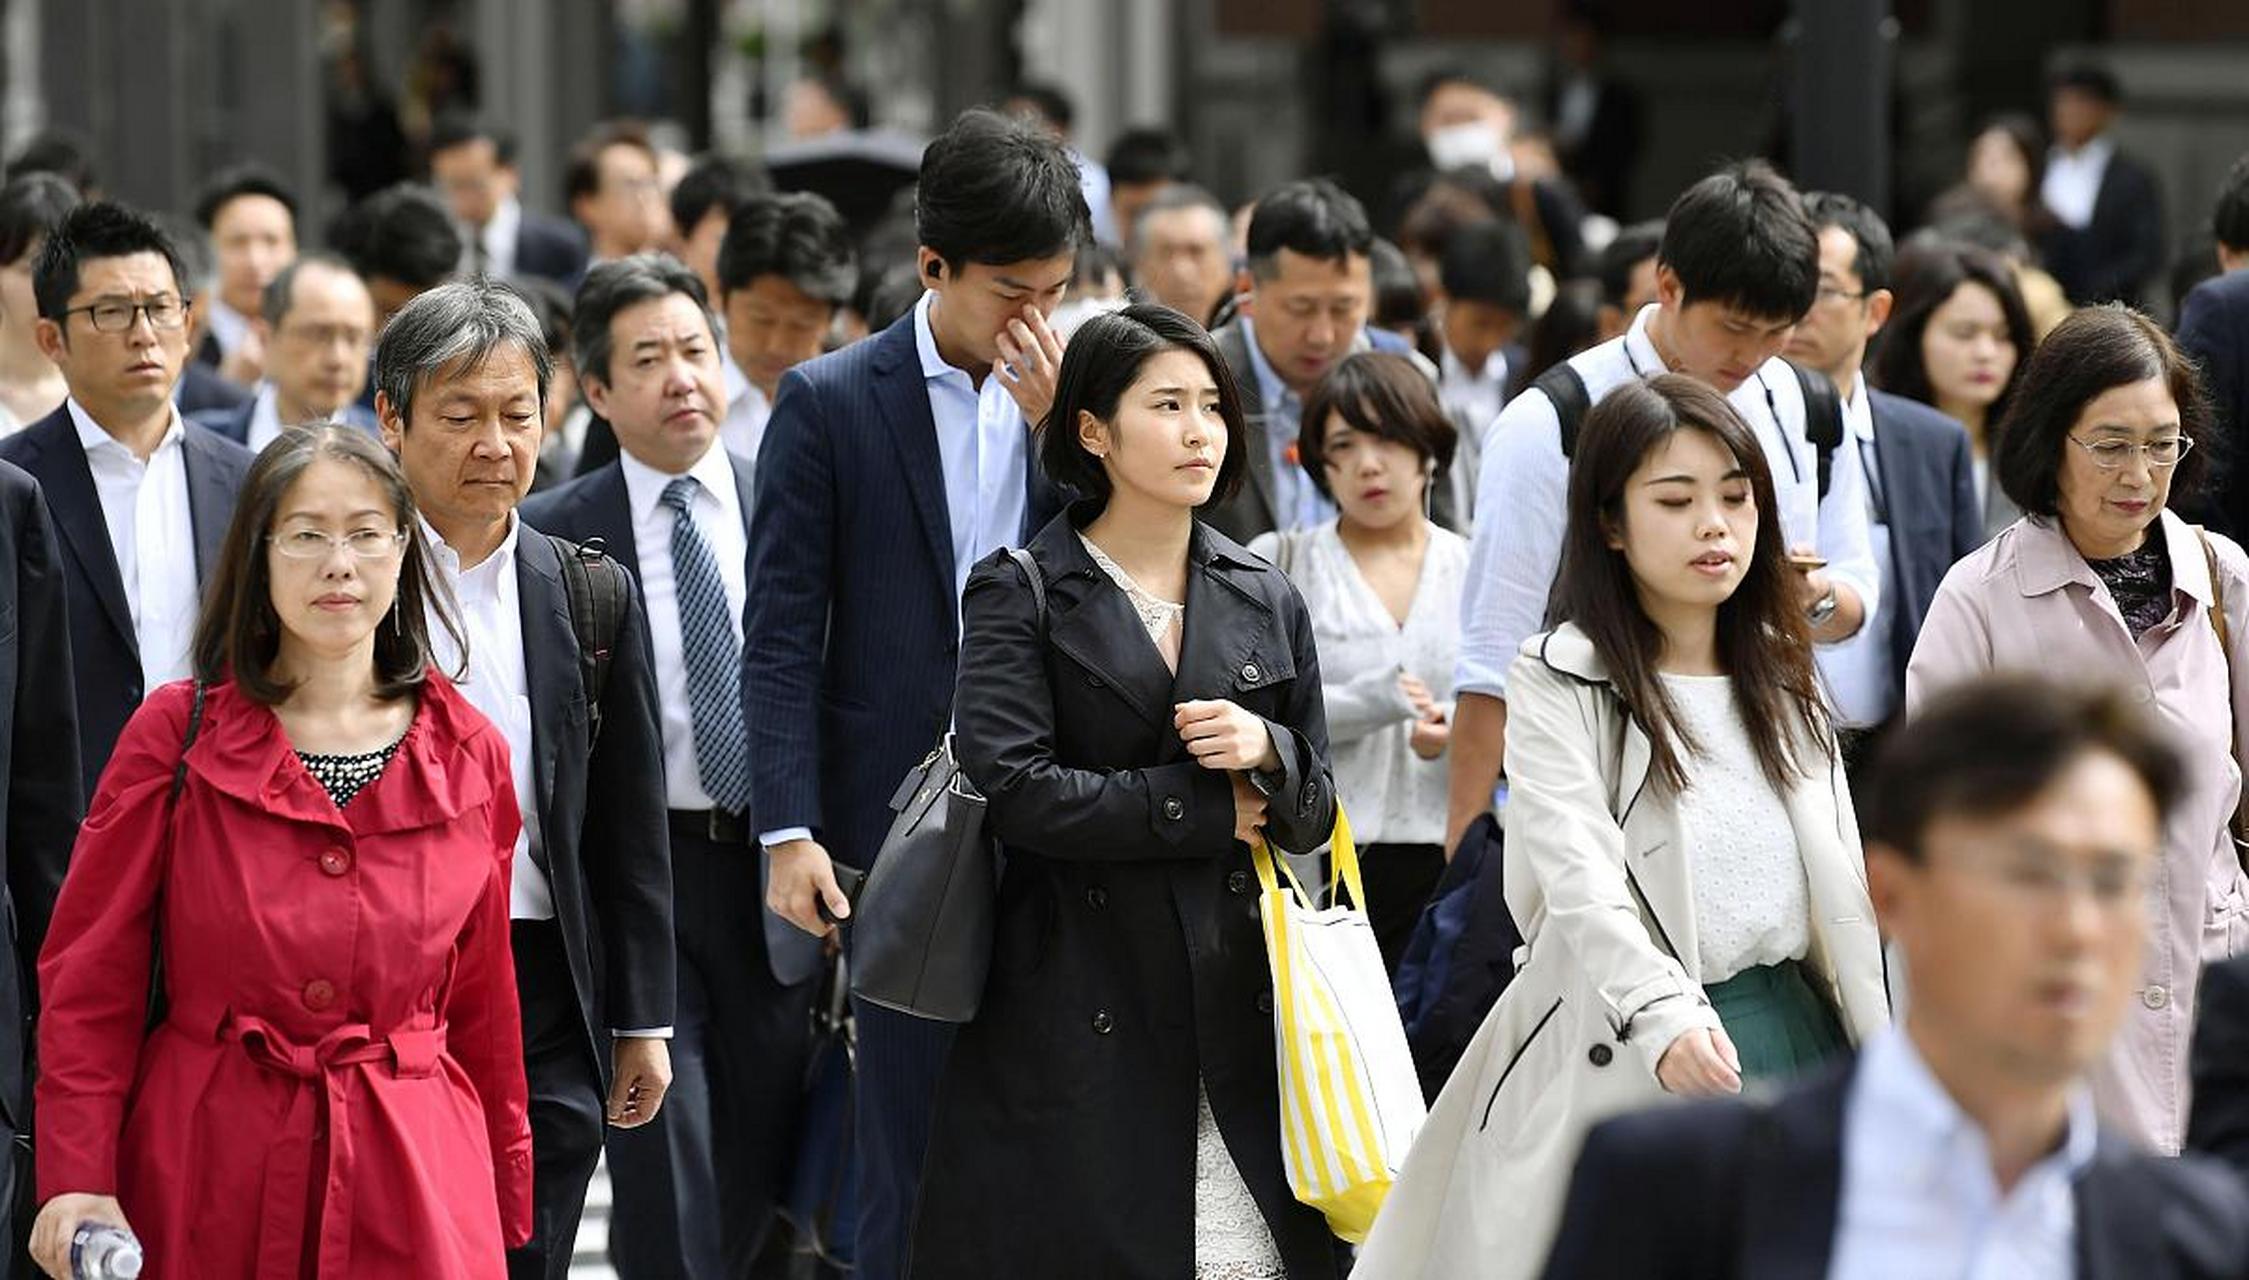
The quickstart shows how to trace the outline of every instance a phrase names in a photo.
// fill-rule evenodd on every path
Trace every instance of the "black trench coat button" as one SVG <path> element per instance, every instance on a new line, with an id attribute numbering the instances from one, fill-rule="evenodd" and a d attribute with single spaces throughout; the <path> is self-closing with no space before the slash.
<path id="1" fill-rule="evenodd" d="M 1614 1059 L 1613 1049 L 1607 1043 L 1592 1045 L 1587 1056 L 1591 1064 L 1596 1067 L 1607 1067 Z"/>
<path id="2" fill-rule="evenodd" d="M 1272 993 L 1268 991 L 1262 991 L 1256 998 L 1255 1005 L 1258 1013 L 1262 1015 L 1270 1015 L 1273 1011 L 1274 1005 Z"/>
<path id="3" fill-rule="evenodd" d="M 1106 907 L 1108 896 L 1104 888 L 1098 887 L 1088 888 L 1086 900 L 1089 907 L 1095 910 L 1100 910 Z"/>
<path id="4" fill-rule="evenodd" d="M 1089 688 L 1100 689 L 1104 687 L 1104 682 L 1099 676 L 1093 675 L 1087 675 L 1085 679 L 1086 684 Z"/>
<path id="5" fill-rule="evenodd" d="M 1251 684 L 1257 683 L 1261 677 L 1260 668 L 1254 663 L 1246 663 L 1241 670 L 1241 676 L 1244 681 Z"/>
<path id="6" fill-rule="evenodd" d="M 1226 879 L 1227 889 L 1235 895 L 1242 895 L 1248 892 L 1249 877 L 1247 873 L 1239 870 L 1235 870 L 1229 873 Z"/>
<path id="7" fill-rule="evenodd" d="M 1091 1026 L 1095 1033 L 1101 1035 L 1110 1034 L 1114 1026 L 1113 1018 L 1106 1010 L 1096 1012 L 1091 1019 Z"/>
<path id="8" fill-rule="evenodd" d="M 1166 819 L 1176 822 L 1183 818 L 1185 805 L 1177 796 L 1164 798 L 1162 809 Z"/>

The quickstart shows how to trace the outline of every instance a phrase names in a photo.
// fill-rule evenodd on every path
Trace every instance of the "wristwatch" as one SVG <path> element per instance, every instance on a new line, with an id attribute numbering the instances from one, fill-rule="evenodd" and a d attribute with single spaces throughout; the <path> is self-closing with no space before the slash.
<path id="1" fill-rule="evenodd" d="M 1839 610 L 1840 602 L 1836 589 L 1832 584 L 1823 597 L 1810 606 L 1807 615 L 1810 625 L 1815 629 L 1825 625 Z"/>

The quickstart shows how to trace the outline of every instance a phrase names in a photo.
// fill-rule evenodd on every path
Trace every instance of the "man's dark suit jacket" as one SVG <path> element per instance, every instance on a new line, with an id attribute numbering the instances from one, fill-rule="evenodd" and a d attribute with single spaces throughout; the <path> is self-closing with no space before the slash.
<path id="1" fill-rule="evenodd" d="M 2042 261 L 2073 303 L 2083 305 L 2109 301 L 2139 302 L 2146 285 L 2164 268 L 2164 213 L 2160 187 L 2152 168 L 2119 148 L 2111 156 L 2098 191 L 2091 222 L 2082 229 L 2058 223 L 2039 238 Z"/>
<path id="2" fill-rule="evenodd" d="M 2236 270 L 2203 282 L 2189 292 L 2183 304 L 2177 329 L 2178 344 L 2201 364 L 2205 387 L 2216 410 L 2218 444 L 2222 444 L 2219 475 L 2203 505 L 2210 524 L 2239 540 L 2249 532 L 2249 270 Z"/>
<path id="3" fill-rule="evenodd" d="M 2191 1107 L 2185 1145 L 2226 1161 L 2245 1176 L 2249 1176 L 2249 955 L 2212 963 L 2204 969 L 2198 991 L 2196 1020 L 2190 1053 Z"/>
<path id="4" fill-rule="evenodd" d="M 585 236 L 575 223 L 535 212 L 527 208 L 522 210 L 518 228 L 514 266 L 516 274 L 542 277 L 573 291 L 581 281 L 587 268 L 588 250 Z"/>
<path id="5" fill-rule="evenodd" d="M 19 467 L 0 461 L 0 704 L 12 719 L 0 739 L 0 858 L 4 860 L 6 905 L 14 946 L 0 955 L 0 1122 L 19 1134 L 27 1127 L 26 1025 L 34 1005 L 36 963 L 84 807 L 76 734 L 77 710 L 70 692 L 71 649 L 61 549 L 36 482 Z"/>
<path id="6" fill-rule="evenodd" d="M 218 374 L 215 369 L 191 359 L 185 365 L 174 391 L 174 401 L 183 417 L 218 409 L 236 408 L 248 403 L 255 397 L 251 391 Z"/>
<path id="7" fill-rule="evenodd" d="M 1612 1120 L 1591 1131 L 1573 1177 L 1561 1226 L 1545 1273 L 1547 1280 L 1793 1280 L 1827 1275 L 1837 1231 L 1850 1066 L 1799 1084 L 1766 1104 L 1727 1099 L 1657 1109 Z M 2223 1167 L 2202 1159 L 2159 1159 L 2105 1133 L 2075 1188 L 2077 1280 L 2198 1280 L 2249 1275 L 2249 1191 Z"/>
<path id="8" fill-rule="evenodd" d="M 190 422 L 207 428 L 238 444 L 246 445 L 256 402 L 254 395 L 251 400 L 230 408 L 205 410 L 185 415 Z M 372 411 L 361 404 L 355 402 L 345 406 L 335 417 L 336 421 L 359 427 L 373 435 L 379 435 L 379 423 Z"/>
<path id="9" fill-rule="evenodd" d="M 523 520 L 535 527 L 581 543 L 599 537 L 610 555 L 635 572 L 637 598 L 639 553 L 622 465 L 614 461 L 588 475 L 526 499 L 521 509 Z M 820 967 L 822 940 L 765 911 L 764 930 L 770 966 L 776 981 L 789 986 L 811 976 Z M 754 510 L 750 465 L 730 456 L 741 507 L 746 514 Z M 763 881 L 767 860 L 752 849 L 744 852 Z M 646 601 L 638 600 L 645 619 Z"/>
<path id="10" fill-rule="evenodd" d="M 1889 633 L 1894 688 L 1903 691 L 1905 667 L 1939 586 L 1953 564 L 1982 545 L 1984 520 L 1975 482 L 1972 445 L 1961 424 L 1927 405 L 1869 388 L 1879 475 L 1879 503 L 1890 530 L 1891 567 L 1879 614 Z"/>
<path id="11" fill-rule="evenodd" d="M 527 518 L 517 544 L 517 579 L 532 730 L 534 795 L 518 802 L 536 813 L 542 857 L 576 992 L 605 1088 L 611 1071 L 608 1032 L 669 1027 L 675 1020 L 675 957 L 672 926 L 672 883 L 660 729 L 653 665 L 637 590 L 628 596 L 601 699 L 599 737 L 593 738 L 589 703 L 558 550 Z"/>
<path id="12" fill-rule="evenodd" d="M 66 405 L 23 431 L 0 442 L 0 458 L 24 469 L 39 483 L 61 542 L 75 684 L 83 794 L 91 798 L 122 727 L 144 697 L 142 670 L 131 613 L 95 483 Z M 217 568 L 221 547 L 252 456 L 245 448 L 190 422 L 184 432 L 184 458 L 198 582 L 208 583 Z"/>
<path id="13" fill-rule="evenodd" d="M 880 333 L 792 369 L 781 381 L 757 466 L 745 632 L 745 693 L 754 814 L 761 830 L 810 827 L 837 861 L 864 869 L 877 853 L 890 819 L 889 802 L 904 775 L 936 745 L 949 722 L 959 651 L 958 600 L 942 459 L 910 312 Z M 1024 542 L 1060 509 L 1060 496 L 1038 470 L 1034 448 L 1027 450 L 1025 521 L 1017 537 Z"/>

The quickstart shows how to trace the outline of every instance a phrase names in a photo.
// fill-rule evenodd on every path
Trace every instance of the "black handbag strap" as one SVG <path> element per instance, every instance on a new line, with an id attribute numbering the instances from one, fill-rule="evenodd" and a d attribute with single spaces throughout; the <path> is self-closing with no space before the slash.
<path id="1" fill-rule="evenodd" d="M 165 804 L 165 839 L 169 850 L 174 839 L 172 819 L 187 780 L 187 754 L 199 735 L 204 713 L 208 684 L 199 678 L 194 682 L 191 710 Z M 164 1021 L 168 1008 L 161 931 L 161 887 L 153 920 L 147 1027 L 152 1030 Z"/>
<path id="2" fill-rule="evenodd" d="M 1009 548 L 1008 553 L 1026 577 L 1034 598 L 1035 612 L 1042 636 L 1045 630 L 1047 619 L 1047 600 L 1043 574 L 1035 559 L 1026 548 Z"/>
<path id="3" fill-rule="evenodd" d="M 184 734 L 179 758 L 176 764 L 166 804 L 167 822 L 184 789 L 187 775 L 187 753 L 198 738 L 203 717 L 208 685 L 199 678 L 194 682 L 190 717 Z"/>

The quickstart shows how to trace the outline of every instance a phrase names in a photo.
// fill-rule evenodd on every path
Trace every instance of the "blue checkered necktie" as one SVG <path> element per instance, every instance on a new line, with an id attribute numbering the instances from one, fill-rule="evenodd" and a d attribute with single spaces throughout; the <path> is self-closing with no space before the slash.
<path id="1" fill-rule="evenodd" d="M 728 599 L 714 555 L 698 530 L 691 510 L 699 485 L 695 478 L 682 476 L 667 483 L 660 501 L 673 512 L 671 552 L 686 674 L 693 742 L 702 786 L 717 807 L 739 814 L 747 809 L 749 795 L 745 731 L 742 712 L 740 651 L 730 623 Z"/>

